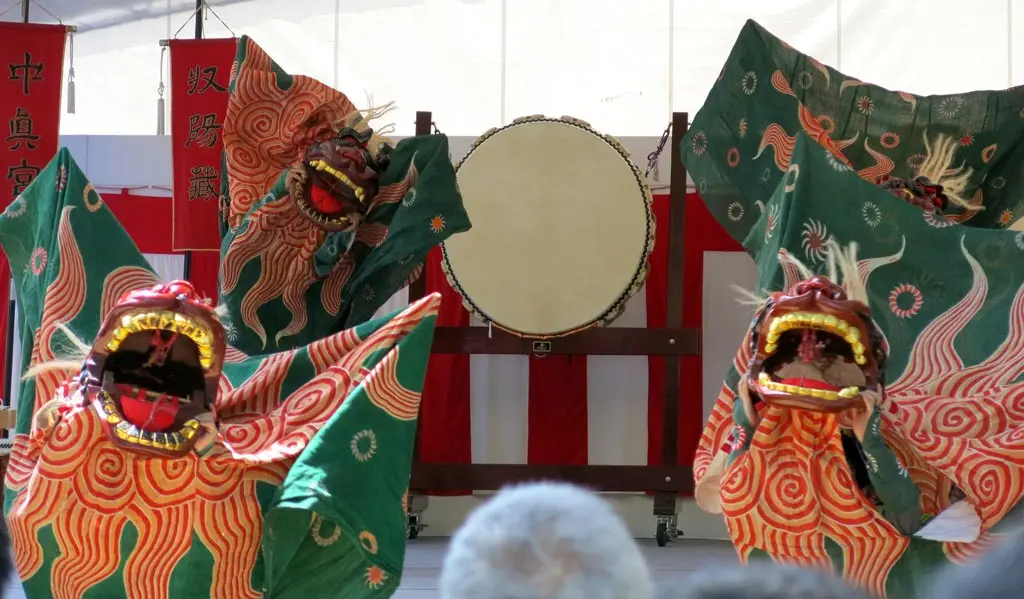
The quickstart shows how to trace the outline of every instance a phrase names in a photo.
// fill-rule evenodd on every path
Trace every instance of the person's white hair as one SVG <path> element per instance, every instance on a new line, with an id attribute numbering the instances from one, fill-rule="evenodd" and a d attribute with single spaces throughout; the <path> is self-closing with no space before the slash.
<path id="1" fill-rule="evenodd" d="M 536 483 L 507 488 L 474 511 L 453 537 L 442 568 L 440 587 L 442 599 L 652 599 L 653 585 L 648 566 L 625 524 L 608 503 L 592 493 L 568 484 Z"/>

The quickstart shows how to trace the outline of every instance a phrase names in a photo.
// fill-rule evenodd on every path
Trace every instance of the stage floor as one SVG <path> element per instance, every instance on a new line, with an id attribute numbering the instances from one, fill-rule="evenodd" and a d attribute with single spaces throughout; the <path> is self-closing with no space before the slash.
<path id="1" fill-rule="evenodd" d="M 737 558 L 731 544 L 722 541 L 680 540 L 664 548 L 658 548 L 652 539 L 641 541 L 643 551 L 654 571 L 656 580 L 661 581 L 683 577 L 705 565 L 737 563 Z M 408 542 L 403 584 L 393 599 L 435 599 L 439 598 L 438 579 L 441 565 L 448 543 L 448 538 L 427 537 Z M 13 583 L 4 589 L 3 599 L 25 599 L 19 584 Z"/>

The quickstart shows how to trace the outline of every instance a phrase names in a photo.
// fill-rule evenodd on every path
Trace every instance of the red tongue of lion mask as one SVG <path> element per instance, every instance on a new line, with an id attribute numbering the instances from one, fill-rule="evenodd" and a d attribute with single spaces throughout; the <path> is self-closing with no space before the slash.
<path id="1" fill-rule="evenodd" d="M 224 329 L 208 300 L 199 298 L 191 284 L 184 280 L 125 293 L 104 320 L 83 369 L 88 396 L 113 442 L 129 450 L 169 457 L 183 456 L 194 448 L 205 421 L 215 421 L 214 409 L 226 346 Z"/>
<path id="2" fill-rule="evenodd" d="M 825 277 L 814 276 L 791 286 L 790 291 L 772 294 L 752 323 L 751 348 L 753 356 L 747 382 L 751 391 L 767 404 L 819 412 L 837 413 L 862 406 L 861 391 L 878 390 L 883 383 L 886 356 L 882 336 L 871 319 L 869 307 L 861 301 L 850 299 L 843 288 Z"/>

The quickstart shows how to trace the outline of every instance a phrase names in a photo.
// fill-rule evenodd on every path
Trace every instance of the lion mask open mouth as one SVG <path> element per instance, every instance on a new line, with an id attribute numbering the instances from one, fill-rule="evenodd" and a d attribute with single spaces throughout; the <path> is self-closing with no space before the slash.
<path id="1" fill-rule="evenodd" d="M 226 346 L 224 330 L 212 307 L 198 297 L 192 285 L 183 281 L 175 282 L 125 294 L 105 319 L 87 360 L 83 373 L 89 398 L 104 423 L 111 440 L 125 449 L 168 457 L 183 456 L 194 448 L 205 419 L 215 419 L 214 408 Z"/>

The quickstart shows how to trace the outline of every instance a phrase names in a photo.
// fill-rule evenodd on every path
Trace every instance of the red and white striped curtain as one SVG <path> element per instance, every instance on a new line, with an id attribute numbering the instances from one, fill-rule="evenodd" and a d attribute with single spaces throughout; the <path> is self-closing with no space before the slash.
<path id="1" fill-rule="evenodd" d="M 508 356 L 502 355 L 434 356 L 428 369 L 421 420 L 421 458 L 428 462 L 466 463 L 647 465 L 660 463 L 664 359 L 644 356 Z M 689 464 L 723 378 L 749 323 L 749 308 L 736 302 L 732 284 L 753 288 L 756 283 L 756 265 L 718 225 L 695 194 L 687 198 L 684 326 L 704 329 L 703 355 L 684 358 L 679 429 L 679 462 Z M 654 198 L 658 229 L 650 275 L 643 290 L 630 300 L 624 313 L 611 327 L 664 327 L 666 313 L 668 196 Z M 439 326 L 484 326 L 470 320 L 458 296 L 448 285 L 439 264 L 439 251 L 435 250 L 425 269 L 428 291 L 438 291 L 444 296 Z M 402 308 L 408 302 L 405 289 L 391 298 L 378 314 Z"/>

